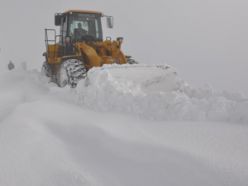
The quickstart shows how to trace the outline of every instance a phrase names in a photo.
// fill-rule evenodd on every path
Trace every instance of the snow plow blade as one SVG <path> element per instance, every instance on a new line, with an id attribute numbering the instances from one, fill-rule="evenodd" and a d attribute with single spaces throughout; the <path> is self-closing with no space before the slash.
<path id="1" fill-rule="evenodd" d="M 177 79 L 177 74 L 174 68 L 167 65 L 142 65 L 138 64 L 128 65 L 130 64 L 120 65 L 113 64 L 111 65 L 105 65 L 99 68 L 93 68 L 88 71 L 86 80 L 85 81 L 85 85 L 88 86 L 88 85 L 101 86 L 109 84 L 109 86 L 113 86 L 118 89 L 122 92 L 130 93 L 134 94 L 139 92 L 146 93 L 161 92 L 165 92 L 172 91 L 178 88 Z"/>

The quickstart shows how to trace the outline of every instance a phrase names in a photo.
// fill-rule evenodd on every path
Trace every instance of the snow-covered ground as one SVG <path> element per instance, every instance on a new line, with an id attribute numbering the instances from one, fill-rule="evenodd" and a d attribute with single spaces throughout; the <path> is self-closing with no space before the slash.
<path id="1" fill-rule="evenodd" d="M 47 79 L 41 76 L 40 72 L 35 70 L 16 69 L 12 71 L 0 69 L 0 186 L 86 186 L 90 185 L 103 186 L 198 186 L 221 186 L 245 186 L 248 182 L 248 104 L 246 96 L 224 92 L 216 92 L 210 87 L 199 89 L 191 87 L 177 76 L 173 68 L 137 67 L 135 71 L 128 66 L 121 68 L 115 66 L 106 66 L 102 69 L 92 69 L 88 75 L 88 79 L 81 81 L 76 89 L 71 89 L 67 87 L 62 89 L 51 83 L 47 83 Z"/>

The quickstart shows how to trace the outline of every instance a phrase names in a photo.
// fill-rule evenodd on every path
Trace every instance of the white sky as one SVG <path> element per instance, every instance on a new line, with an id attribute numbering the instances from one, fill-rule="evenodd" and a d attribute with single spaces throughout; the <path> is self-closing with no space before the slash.
<path id="1" fill-rule="evenodd" d="M 125 40 L 124 45 L 124 49 L 126 53 L 131 55 L 143 63 L 167 63 L 175 67 L 183 78 L 192 84 L 198 86 L 202 86 L 207 83 L 219 90 L 240 91 L 248 94 L 248 86 L 247 82 L 248 78 L 248 10 L 248 0 L 186 0 L 124 0 L 122 1 L 114 0 L 23 0 L 0 0 L 0 21 L 1 25 L 0 34 L 0 46 L 1 50 L 0 57 L 1 63 L 7 63 L 9 59 L 18 62 L 26 61 L 32 67 L 39 68 L 44 60 L 42 54 L 45 48 L 44 41 L 44 28 L 49 27 L 54 29 L 54 13 L 58 12 L 62 12 L 67 9 L 85 9 L 100 10 L 115 17 L 115 27 L 113 31 L 106 30 L 105 35 L 110 35 L 114 37 L 123 36 Z"/>

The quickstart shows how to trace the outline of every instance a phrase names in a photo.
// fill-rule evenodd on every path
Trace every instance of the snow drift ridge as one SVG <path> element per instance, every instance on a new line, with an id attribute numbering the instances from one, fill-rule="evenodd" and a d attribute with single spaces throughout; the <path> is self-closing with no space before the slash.
<path id="1" fill-rule="evenodd" d="M 68 87 L 62 89 L 51 83 L 47 84 L 47 80 L 37 71 L 33 70 L 31 71 L 21 67 L 12 71 L 4 71 L 1 73 L 0 86 L 4 86 L 19 85 L 24 98 L 22 99 L 34 99 L 40 94 L 55 94 L 82 106 L 95 110 L 107 112 L 113 111 L 131 115 L 152 120 L 174 120 L 178 121 L 182 120 L 191 121 L 215 121 L 239 123 L 248 123 L 248 99 L 242 95 L 237 93 L 222 92 L 218 92 L 207 86 L 204 88 L 193 88 L 184 81 L 179 78 L 174 68 L 166 66 L 163 68 L 157 68 L 157 66 L 145 65 L 106 65 L 102 68 L 94 68 L 89 71 L 87 79 L 80 81 L 76 89 L 72 90 Z M 27 90 L 31 90 L 29 93 Z"/>
<path id="2" fill-rule="evenodd" d="M 153 66 L 134 66 L 127 65 L 121 68 L 117 65 L 111 66 L 104 66 L 104 68 L 95 68 L 89 71 L 87 80 L 81 82 L 76 90 L 76 94 L 82 104 L 92 109 L 103 111 L 116 111 L 140 116 L 148 119 L 165 120 L 217 121 L 243 123 L 248 123 L 248 101 L 240 94 L 234 94 L 226 92 L 219 92 L 215 91 L 210 87 L 206 87 L 203 89 L 199 89 L 193 88 L 177 76 L 174 69 L 170 67 L 167 69 L 159 71 Z"/>

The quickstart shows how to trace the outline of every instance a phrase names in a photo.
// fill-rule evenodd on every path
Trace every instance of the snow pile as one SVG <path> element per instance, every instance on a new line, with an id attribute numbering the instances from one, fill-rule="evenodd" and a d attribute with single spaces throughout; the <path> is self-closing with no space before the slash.
<path id="1" fill-rule="evenodd" d="M 131 113 L 131 114 L 149 119 L 162 120 L 214 121 L 218 121 L 242 123 L 248 123 L 248 100 L 243 96 L 239 94 L 231 94 L 224 92 L 217 92 L 208 87 L 204 89 L 194 89 L 178 77 L 175 71 L 172 67 L 164 66 L 158 66 L 123 65 L 125 66 L 113 65 L 111 66 L 107 65 L 102 68 L 95 68 L 89 71 L 87 80 L 80 82 L 76 91 L 82 105 L 87 105 L 89 108 L 100 111 L 115 111 L 123 113 Z"/>
<path id="2" fill-rule="evenodd" d="M 18 68 L 12 71 L 1 71 L 0 76 L 0 185 L 7 186 L 68 186 L 135 186 L 139 185 L 150 186 L 172 185 L 177 186 L 194 186 L 198 185 L 205 186 L 214 185 L 223 186 L 246 186 L 248 181 L 248 125 L 232 125 L 227 123 L 211 122 L 183 122 L 154 121 L 133 117 L 128 114 L 118 114 L 114 109 L 121 112 L 133 113 L 134 108 L 126 106 L 126 102 L 132 106 L 135 102 L 139 110 L 146 99 L 152 101 L 150 95 L 162 95 L 154 100 L 157 104 L 168 96 L 167 102 L 172 104 L 171 98 L 180 94 L 186 96 L 188 100 L 216 99 L 225 96 L 224 104 L 227 100 L 236 104 L 245 102 L 241 96 L 224 93 L 218 94 L 210 89 L 202 90 L 194 90 L 184 84 L 175 74 L 173 68 L 150 71 L 145 67 L 140 68 L 140 75 L 144 70 L 152 73 L 148 76 L 137 77 L 134 83 L 133 76 L 137 75 L 134 70 L 130 69 L 124 72 L 126 80 L 120 75 L 122 70 L 113 66 L 111 73 L 109 68 L 103 69 L 95 69 L 90 71 L 88 80 L 81 83 L 77 89 L 71 89 L 67 87 L 62 89 L 51 83 L 47 83 L 47 79 L 42 77 L 37 70 L 29 71 L 22 68 Z M 154 117 L 162 117 L 155 115 L 157 106 L 151 101 L 150 115 Z M 90 90 L 92 90 L 92 105 L 85 105 L 82 95 L 91 99 Z M 99 110 L 109 111 L 108 113 L 89 110 L 90 107 Z M 114 104 L 113 100 L 107 97 L 108 93 L 120 105 Z M 149 107 L 145 102 L 143 111 Z M 137 112 L 141 117 L 145 114 Z M 82 102 L 78 104 L 79 96 Z M 167 81 L 166 85 L 161 83 Z M 168 109 L 172 106 L 168 104 Z"/>
<path id="3" fill-rule="evenodd" d="M 53 86 L 48 86 L 46 78 L 42 77 L 37 70 L 28 71 L 24 68 L 19 66 L 15 70 L 9 71 L 2 69 L 0 73 L 0 185 L 3 186 L 7 185 L 12 186 L 18 185 L 19 186 L 44 186 L 55 186 L 70 185 L 75 186 L 84 185 L 86 186 L 94 184 L 94 182 L 83 168 L 78 166 L 72 159 L 66 149 L 64 149 L 64 145 L 46 126 L 47 124 L 52 125 L 52 123 L 59 123 L 59 120 L 52 121 L 51 115 L 58 117 L 53 110 L 57 109 L 64 103 L 56 104 L 52 103 L 57 97 L 51 98 L 50 90 Z M 46 113 L 45 117 L 41 114 Z"/>

